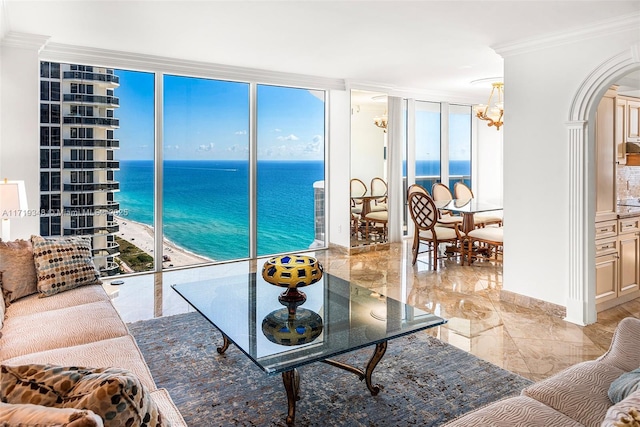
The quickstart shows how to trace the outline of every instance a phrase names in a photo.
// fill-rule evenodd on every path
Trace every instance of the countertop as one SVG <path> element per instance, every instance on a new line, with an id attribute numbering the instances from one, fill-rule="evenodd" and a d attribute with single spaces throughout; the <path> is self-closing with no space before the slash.
<path id="1" fill-rule="evenodd" d="M 619 219 L 629 218 L 632 217 L 636 216 L 640 216 L 640 207 L 621 206 L 617 206 L 617 215 Z"/>
<path id="2" fill-rule="evenodd" d="M 618 218 L 627 218 L 636 216 L 640 216 L 640 199 L 627 199 L 625 200 L 618 200 L 617 208 L 617 212 Z"/>

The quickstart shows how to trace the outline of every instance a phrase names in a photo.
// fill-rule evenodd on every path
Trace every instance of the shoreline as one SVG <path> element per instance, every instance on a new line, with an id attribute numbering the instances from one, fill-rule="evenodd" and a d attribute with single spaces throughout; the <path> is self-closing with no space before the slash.
<path id="1" fill-rule="evenodd" d="M 150 226 L 146 224 L 124 218 L 119 216 L 115 216 L 115 220 L 119 226 L 119 230 L 115 235 L 120 238 L 129 242 L 155 259 L 154 233 L 154 229 Z M 165 237 L 163 240 L 163 251 L 162 256 L 168 258 L 163 261 L 163 267 L 177 267 L 205 263 L 215 262 L 215 260 L 192 252 L 178 245 Z"/>

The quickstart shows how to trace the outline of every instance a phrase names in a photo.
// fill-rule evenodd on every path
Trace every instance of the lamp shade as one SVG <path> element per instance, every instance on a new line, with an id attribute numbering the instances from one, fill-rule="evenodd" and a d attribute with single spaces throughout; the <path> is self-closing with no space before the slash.
<path id="1" fill-rule="evenodd" d="M 4 181 L 0 181 L 0 217 L 4 218 L 24 216 L 26 214 L 27 206 L 27 199 L 24 181 L 9 181 L 5 179 Z"/>

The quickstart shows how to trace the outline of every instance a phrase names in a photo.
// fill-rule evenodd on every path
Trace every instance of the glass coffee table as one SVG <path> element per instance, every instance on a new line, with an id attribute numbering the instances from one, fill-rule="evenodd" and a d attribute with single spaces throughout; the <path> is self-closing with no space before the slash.
<path id="1" fill-rule="evenodd" d="M 295 419 L 295 404 L 299 397 L 299 367 L 316 362 L 322 362 L 355 374 L 365 382 L 371 394 L 376 396 L 382 387 L 373 383 L 371 377 L 376 366 L 385 354 L 389 340 L 445 324 L 446 320 L 326 273 L 318 283 L 298 289 L 306 294 L 306 301 L 298 307 L 282 305 L 277 298 L 285 289 L 267 283 L 258 272 L 245 275 L 215 278 L 197 282 L 171 285 L 173 289 L 222 333 L 223 343 L 217 350 L 222 355 L 232 343 L 269 376 L 281 373 L 288 401 L 287 424 L 292 425 Z M 369 346 L 374 347 L 373 355 L 363 369 L 331 359 L 332 357 Z"/>

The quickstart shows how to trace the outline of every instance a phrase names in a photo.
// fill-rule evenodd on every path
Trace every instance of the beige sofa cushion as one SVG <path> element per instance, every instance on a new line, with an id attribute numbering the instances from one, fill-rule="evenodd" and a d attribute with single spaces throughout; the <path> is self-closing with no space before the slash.
<path id="1" fill-rule="evenodd" d="M 536 383 L 524 389 L 521 393 L 549 406 L 588 427 L 593 426 L 599 426 L 612 404 L 608 397 L 609 385 L 625 371 L 597 361 L 588 361 L 574 365 L 547 379 Z"/>
<path id="2" fill-rule="evenodd" d="M 69 290 L 59 294 L 54 298 L 40 298 L 38 294 L 31 295 L 23 298 L 11 304 L 7 309 L 7 316 L 21 316 L 63 308 L 101 301 L 109 301 L 109 296 L 101 285 L 89 285 Z"/>
<path id="3" fill-rule="evenodd" d="M 99 279 L 100 275 L 93 262 L 90 239 L 78 237 L 54 238 L 44 238 L 40 236 L 32 236 L 34 260 L 37 276 L 37 288 L 42 296 L 48 296 L 84 285 L 90 285 L 102 283 Z"/>
<path id="4" fill-rule="evenodd" d="M 22 316 L 13 316 L 7 317 L 0 342 L 0 361 L 21 355 L 57 348 L 68 347 L 126 335 L 128 334 L 128 329 L 117 313 L 110 301 L 100 301 L 92 303 Z"/>
<path id="5" fill-rule="evenodd" d="M 158 409 L 149 392 L 134 374 L 121 368 L 66 367 L 46 364 L 10 366 L 2 365 L 0 372 L 0 399 L 8 403 L 19 404 L 34 404 L 62 408 L 88 409 L 101 417 L 105 427 L 139 426 L 156 427 L 165 426 Z"/>
<path id="6" fill-rule="evenodd" d="M 0 241 L 0 269 L 3 273 L 2 286 L 5 301 L 7 305 L 20 298 L 37 292 L 37 287 L 36 272 L 33 257 L 33 251 L 31 242 L 23 240 L 15 240 L 17 241 L 5 242 Z"/>
<path id="7" fill-rule="evenodd" d="M 130 334 L 120 337 L 69 347 L 53 349 L 19 356 L 2 361 L 3 364 L 12 366 L 41 363 L 65 366 L 77 365 L 82 366 L 91 366 L 99 368 L 114 367 L 126 369 L 134 373 L 150 391 L 155 391 L 157 387 L 140 351 L 134 339 Z"/>
<path id="8" fill-rule="evenodd" d="M 561 413 L 533 399 L 526 396 L 519 396 L 498 401 L 468 413 L 445 424 L 443 427 L 478 427 L 482 426 L 501 427 L 512 427 L 516 426 L 537 427 L 548 427 L 552 426 L 573 427 L 583 427 L 581 424 Z"/>
<path id="9" fill-rule="evenodd" d="M 103 423 L 101 418 L 91 411 L 71 408 L 58 408 L 29 404 L 9 404 L 0 402 L 0 426 L 9 427 L 102 427 Z"/>
<path id="10" fill-rule="evenodd" d="M 166 422 L 170 424 L 173 427 L 187 427 L 185 422 L 166 389 L 162 388 L 154 391 L 151 393 L 151 397 L 158 407 Z"/>

